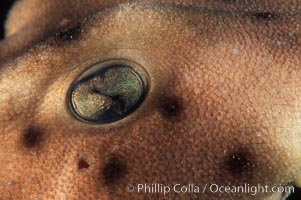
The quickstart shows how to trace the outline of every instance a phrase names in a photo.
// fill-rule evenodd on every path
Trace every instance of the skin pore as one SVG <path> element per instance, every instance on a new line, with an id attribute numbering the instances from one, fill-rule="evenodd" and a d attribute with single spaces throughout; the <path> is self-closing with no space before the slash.
<path id="1" fill-rule="evenodd" d="M 72 1 L 61 1 L 21 0 L 16 3 L 6 24 L 6 38 L 0 42 L 0 184 L 0 196 L 5 199 L 198 199 L 206 200 L 221 199 L 280 199 L 286 194 L 278 193 L 261 193 L 254 195 L 247 193 L 233 193 L 209 192 L 171 194 L 127 192 L 125 186 L 130 185 L 158 183 L 171 186 L 177 184 L 186 185 L 190 183 L 203 187 L 207 184 L 240 186 L 246 183 L 253 186 L 260 184 L 269 186 L 294 184 L 300 187 L 301 159 L 301 138 L 300 134 L 301 116 L 301 66 L 300 17 L 301 4 L 297 0 L 285 1 L 252 1 L 222 0 L 193 2 L 169 0 L 163 1 L 108 1 L 104 0 Z M 69 101 L 70 88 L 74 82 L 85 70 L 103 61 L 122 59 L 138 63 L 148 74 L 148 92 L 140 106 L 126 117 L 112 123 L 97 125 L 78 120 L 70 110 Z"/>

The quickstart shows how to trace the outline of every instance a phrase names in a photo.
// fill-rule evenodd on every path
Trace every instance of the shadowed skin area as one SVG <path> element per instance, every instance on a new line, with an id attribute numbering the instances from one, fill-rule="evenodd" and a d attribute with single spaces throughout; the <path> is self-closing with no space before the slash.
<path id="1" fill-rule="evenodd" d="M 213 193 L 207 190 L 203 193 L 202 189 L 206 184 L 231 185 L 287 185 L 297 179 L 301 169 L 301 112 L 301 65 L 300 18 L 301 4 L 297 1 L 234 1 L 177 1 L 173 0 L 137 2 L 116 1 L 61 1 L 21 0 L 15 5 L 6 24 L 7 36 L 0 44 L 0 189 L 0 196 L 4 199 L 198 199 L 206 200 L 225 199 L 264 199 L 279 200 L 284 194 L 278 193 L 262 193 L 255 195 L 248 193 Z M 149 92 L 137 110 L 121 120 L 106 125 L 94 125 L 80 121 L 71 113 L 68 101 L 69 89 L 76 78 L 85 70 L 97 63 L 109 59 L 127 59 L 140 64 L 149 75 Z M 192 183 L 201 187 L 200 193 L 170 193 L 167 197 L 157 193 L 126 192 L 126 185 L 158 183 L 171 186 L 175 184 L 185 185 Z"/>

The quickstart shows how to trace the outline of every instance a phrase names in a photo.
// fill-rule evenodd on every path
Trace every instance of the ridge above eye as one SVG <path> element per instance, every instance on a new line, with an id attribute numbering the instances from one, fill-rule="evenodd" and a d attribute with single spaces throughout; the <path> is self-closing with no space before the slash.
<path id="1" fill-rule="evenodd" d="M 146 73 L 142 67 L 138 64 L 128 60 L 123 60 L 117 59 L 115 60 L 109 60 L 98 63 L 92 66 L 81 74 L 73 83 L 70 89 L 69 96 L 69 103 L 71 111 L 76 117 L 82 121 L 95 124 L 105 124 L 114 122 L 123 119 L 136 110 L 143 101 L 146 95 L 148 86 Z"/>

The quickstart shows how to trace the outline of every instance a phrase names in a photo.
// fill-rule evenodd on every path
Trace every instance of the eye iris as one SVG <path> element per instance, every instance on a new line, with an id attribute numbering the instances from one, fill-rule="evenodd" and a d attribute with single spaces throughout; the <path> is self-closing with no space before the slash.
<path id="1" fill-rule="evenodd" d="M 77 81 L 76 81 L 71 89 L 71 105 L 75 114 L 83 120 L 96 123 L 110 123 L 124 118 L 136 108 L 138 107 L 143 99 L 145 91 L 145 85 L 141 77 L 130 67 L 125 65 L 115 64 L 101 69 L 88 76 L 81 78 Z"/>

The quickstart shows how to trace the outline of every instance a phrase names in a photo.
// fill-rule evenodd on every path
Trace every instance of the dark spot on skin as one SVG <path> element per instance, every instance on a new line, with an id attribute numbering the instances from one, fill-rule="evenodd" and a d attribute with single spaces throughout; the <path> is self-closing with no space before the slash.
<path id="1" fill-rule="evenodd" d="M 174 96 L 170 97 L 166 97 L 162 98 L 159 104 L 160 104 L 160 109 L 163 116 L 167 118 L 172 118 L 177 117 L 181 114 L 183 109 L 182 105 L 182 101 L 178 98 Z"/>
<path id="2" fill-rule="evenodd" d="M 238 175 L 240 176 L 249 174 L 256 166 L 256 163 L 253 158 L 250 152 L 249 152 L 245 150 L 236 150 L 231 152 L 226 155 L 225 160 L 223 164 L 226 170 L 232 174 L 233 175 Z"/>
<path id="3" fill-rule="evenodd" d="M 78 39 L 82 32 L 82 29 L 80 25 L 75 25 L 68 29 L 55 34 L 55 37 L 57 41 L 66 42 L 70 42 L 70 41 Z"/>
<path id="4" fill-rule="evenodd" d="M 253 14 L 253 18 L 258 21 L 269 21 L 277 19 L 277 17 L 274 13 L 266 12 L 259 12 L 261 13 L 257 13 Z"/>
<path id="5" fill-rule="evenodd" d="M 111 157 L 108 162 L 104 167 L 102 171 L 102 176 L 105 184 L 108 185 L 112 185 L 116 183 L 123 178 L 124 178 L 127 173 L 127 167 L 125 163 L 116 157 Z"/>
<path id="6" fill-rule="evenodd" d="M 38 128 L 34 127 L 30 127 L 25 133 L 22 138 L 22 142 L 24 146 L 28 148 L 32 148 L 38 146 L 40 143 L 42 139 L 42 130 Z"/>
<path id="7" fill-rule="evenodd" d="M 78 162 L 78 169 L 81 170 L 89 168 L 90 165 L 89 164 L 86 159 L 81 158 Z"/>

